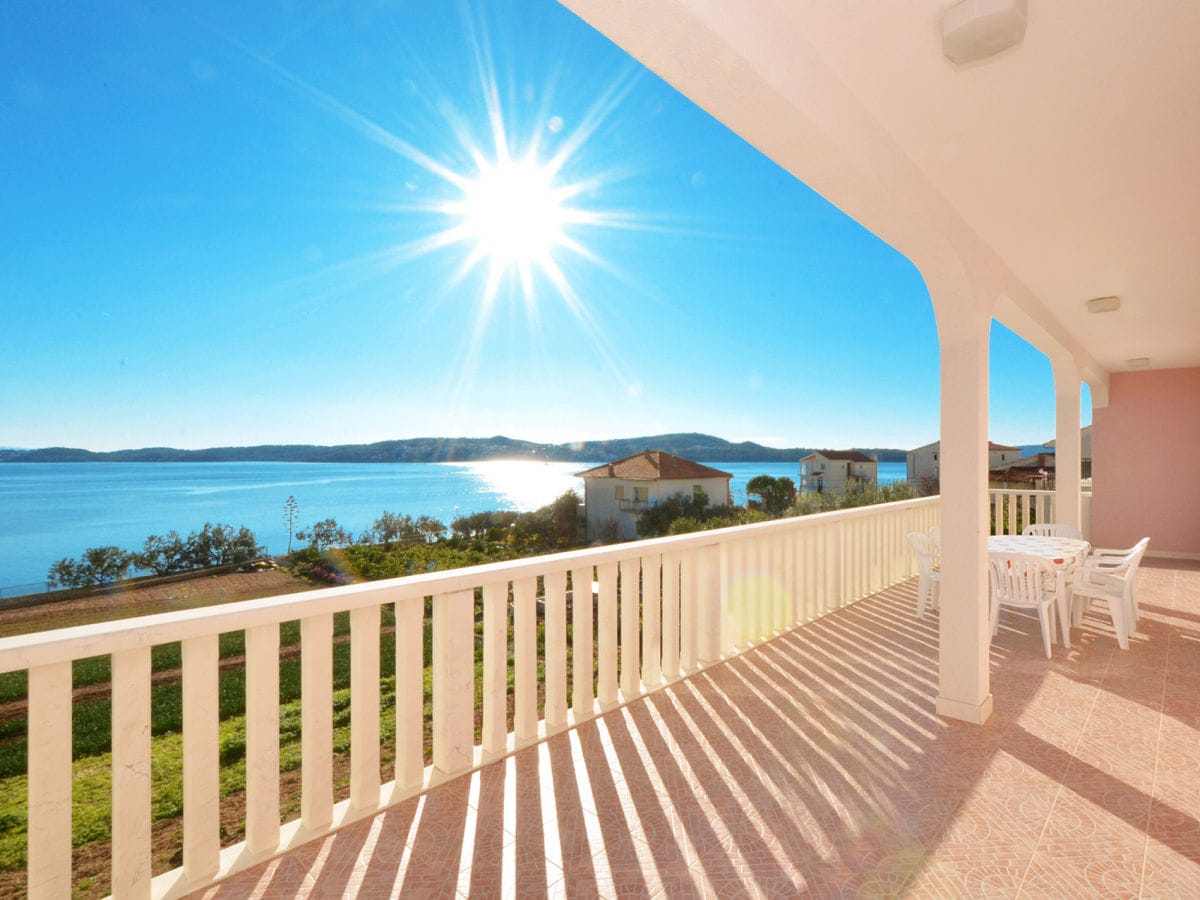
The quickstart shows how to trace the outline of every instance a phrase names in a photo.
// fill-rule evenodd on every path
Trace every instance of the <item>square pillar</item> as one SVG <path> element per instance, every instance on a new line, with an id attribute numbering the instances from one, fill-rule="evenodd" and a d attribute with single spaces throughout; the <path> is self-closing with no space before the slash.
<path id="1" fill-rule="evenodd" d="M 1055 472 L 1055 522 L 1081 529 L 1081 452 L 1080 415 L 1081 377 L 1073 362 L 1051 359 L 1056 401 Z"/>
<path id="2" fill-rule="evenodd" d="M 989 519 L 987 484 L 989 314 L 967 299 L 937 304 L 940 351 L 941 419 L 940 473 L 942 538 L 939 628 L 939 690 L 935 709 L 939 714 L 981 725 L 990 716 L 992 705 L 989 676 L 990 638 L 986 566 Z"/>

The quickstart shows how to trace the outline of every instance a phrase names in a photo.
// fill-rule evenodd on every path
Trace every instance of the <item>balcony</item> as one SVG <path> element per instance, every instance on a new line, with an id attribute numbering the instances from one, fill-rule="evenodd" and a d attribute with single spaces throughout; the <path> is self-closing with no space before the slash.
<path id="1" fill-rule="evenodd" d="M 34 897 L 71 893 L 71 660 L 105 652 L 113 656 L 113 836 L 110 888 L 115 896 L 337 895 L 347 893 L 717 893 L 738 888 L 769 895 L 804 890 L 931 894 L 1119 890 L 1193 894 L 1200 886 L 1200 832 L 1193 804 L 1200 745 L 1197 683 L 1200 564 L 1147 565 L 1138 586 L 1145 615 L 1131 650 L 1120 652 L 1103 617 L 1090 615 L 1074 648 L 1043 659 L 1035 621 L 1007 616 L 990 656 L 996 712 L 982 728 L 937 717 L 938 619 L 916 619 L 914 569 L 903 535 L 938 521 L 938 499 L 919 500 L 226 606 L 0 641 L 0 670 L 29 669 L 30 746 L 29 892 Z M 149 715 L 151 646 L 183 640 L 182 866 L 153 877 Z M 247 785 L 244 810 L 222 798 L 216 696 L 218 634 L 246 630 Z M 301 622 L 303 755 L 298 818 L 280 826 L 279 627 L 296 618 Z M 334 614 L 350 613 L 350 763 L 335 765 L 331 655 Z M 395 614 L 395 701 L 381 703 L 381 620 Z M 431 715 L 425 715 L 423 634 L 431 638 Z M 593 602 L 572 603 L 572 585 L 594 586 Z M 383 718 L 394 715 L 396 740 L 381 740 Z"/>

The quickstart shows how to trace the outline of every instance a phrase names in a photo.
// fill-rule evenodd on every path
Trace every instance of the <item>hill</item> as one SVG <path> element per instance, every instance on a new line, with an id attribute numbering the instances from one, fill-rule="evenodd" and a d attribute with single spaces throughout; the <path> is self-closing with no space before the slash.
<path id="1" fill-rule="evenodd" d="M 316 463 L 455 462 L 506 459 L 528 459 L 569 462 L 586 462 L 622 458 L 650 448 L 701 461 L 736 462 L 794 462 L 813 451 L 808 448 L 771 448 L 749 441 L 734 443 L 707 434 L 679 433 L 610 440 L 542 444 L 499 436 L 487 438 L 418 438 L 349 445 L 263 445 L 247 447 L 224 447 L 192 450 L 158 447 L 101 452 L 59 447 L 30 450 L 0 450 L 0 462 L 301 462 Z M 905 461 L 904 450 L 871 448 L 862 450 L 882 461 Z"/>

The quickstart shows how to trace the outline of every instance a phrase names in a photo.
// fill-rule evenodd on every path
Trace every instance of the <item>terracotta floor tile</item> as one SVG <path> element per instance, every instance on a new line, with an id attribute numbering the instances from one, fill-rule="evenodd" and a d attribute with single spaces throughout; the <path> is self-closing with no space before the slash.
<path id="1" fill-rule="evenodd" d="M 1140 893 L 1145 852 L 1145 841 L 1144 836 L 1127 839 L 1072 841 L 1046 841 L 1039 845 L 1024 879 L 1020 896 L 1032 898 L 1061 897 L 1135 897 Z"/>

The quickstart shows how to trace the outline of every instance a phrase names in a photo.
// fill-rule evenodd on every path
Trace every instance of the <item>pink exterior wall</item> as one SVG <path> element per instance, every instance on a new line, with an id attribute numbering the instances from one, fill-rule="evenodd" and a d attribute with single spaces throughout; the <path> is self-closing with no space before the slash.
<path id="1" fill-rule="evenodd" d="M 1197 469 L 1197 452 L 1200 448 L 1200 368 L 1116 373 L 1110 377 L 1110 406 L 1093 411 L 1093 474 L 1092 543 L 1104 547 L 1127 547 L 1149 534 L 1149 551 L 1200 556 L 1200 473 Z"/>

